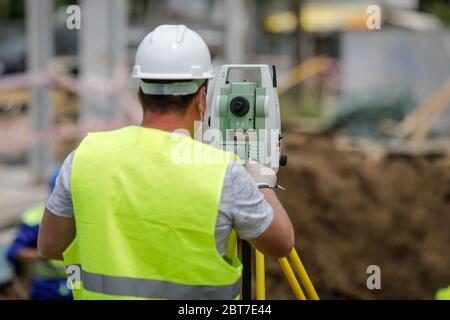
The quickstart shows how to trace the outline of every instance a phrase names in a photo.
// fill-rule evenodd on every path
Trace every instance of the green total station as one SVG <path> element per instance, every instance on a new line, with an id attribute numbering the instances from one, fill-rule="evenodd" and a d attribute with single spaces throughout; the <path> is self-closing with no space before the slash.
<path id="1" fill-rule="evenodd" d="M 280 155 L 281 137 L 281 129 L 280 110 L 276 86 L 276 73 L 274 65 L 271 75 L 269 65 L 223 65 L 214 86 L 212 101 L 209 111 L 210 115 L 209 122 L 210 128 L 220 131 L 220 142 L 218 146 L 228 151 L 234 152 L 243 160 L 254 160 L 270 167 L 277 171 L 279 166 L 286 164 L 287 158 Z M 244 72 L 256 72 L 259 81 L 242 81 L 230 82 L 229 77 L 231 70 L 239 70 L 241 75 Z"/>

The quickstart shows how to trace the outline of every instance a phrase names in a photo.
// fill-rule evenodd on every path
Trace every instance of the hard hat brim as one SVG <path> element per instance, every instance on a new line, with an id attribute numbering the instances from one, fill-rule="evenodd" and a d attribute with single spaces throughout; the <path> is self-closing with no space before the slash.
<path id="1" fill-rule="evenodd" d="M 165 74 L 145 73 L 135 73 L 137 74 L 132 74 L 132 78 L 138 79 L 157 80 L 184 80 L 205 79 L 210 79 L 214 77 L 213 73 L 208 73 L 196 76 L 194 76 L 191 74 Z"/>

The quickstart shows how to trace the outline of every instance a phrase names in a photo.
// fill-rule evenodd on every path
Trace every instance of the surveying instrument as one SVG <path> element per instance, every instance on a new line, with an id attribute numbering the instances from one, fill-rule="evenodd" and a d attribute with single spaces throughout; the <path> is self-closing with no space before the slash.
<path id="1" fill-rule="evenodd" d="M 214 85 L 212 100 L 209 104 L 209 113 L 208 122 L 209 128 L 219 130 L 221 141 L 214 141 L 214 146 L 236 154 L 243 162 L 256 161 L 271 168 L 277 173 L 279 166 L 287 165 L 287 157 L 281 154 L 281 124 L 280 111 L 277 90 L 276 68 L 272 65 L 272 75 L 268 65 L 258 64 L 250 65 L 223 65 Z M 288 259 L 291 261 L 306 292 L 309 299 L 318 300 L 319 298 L 295 248 L 294 247 L 288 257 L 281 258 L 278 261 L 298 301 L 307 299 Z M 252 248 L 248 242 L 242 240 L 241 249 L 243 268 L 243 277 L 242 298 L 249 301 L 252 296 L 251 282 L 252 278 Z M 265 256 L 255 249 L 256 281 L 256 300 L 266 300 L 265 277 Z M 234 82 L 230 81 L 230 72 L 240 73 L 249 72 L 257 73 L 258 80 L 253 82 L 242 81 Z"/>

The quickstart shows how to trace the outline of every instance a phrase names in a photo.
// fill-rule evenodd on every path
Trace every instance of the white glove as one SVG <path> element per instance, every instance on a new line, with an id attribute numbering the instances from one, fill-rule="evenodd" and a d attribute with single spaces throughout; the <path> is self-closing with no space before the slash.
<path id="1" fill-rule="evenodd" d="M 257 162 L 253 161 L 250 163 L 245 164 L 245 168 L 250 175 L 251 175 L 258 187 L 262 187 L 275 188 L 277 187 L 277 177 L 275 171 L 269 167 L 263 165 Z"/>

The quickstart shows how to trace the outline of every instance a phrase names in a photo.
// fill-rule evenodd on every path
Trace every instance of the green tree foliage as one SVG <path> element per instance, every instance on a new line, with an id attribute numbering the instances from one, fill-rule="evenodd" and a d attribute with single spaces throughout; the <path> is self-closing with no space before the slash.
<path id="1" fill-rule="evenodd" d="M 435 15 L 446 25 L 450 25 L 450 2 L 446 0 L 425 0 L 427 1 L 422 1 L 422 7 L 424 11 Z"/>
<path id="2" fill-rule="evenodd" d="M 23 19 L 25 10 L 25 1 L 23 0 L 0 0 L 0 20 L 3 22 L 13 20 Z"/>
<path id="3" fill-rule="evenodd" d="M 25 0 L 0 0 L 0 20 L 3 22 L 14 20 L 20 20 L 24 19 L 26 2 Z M 74 4 L 78 4 L 79 0 L 54 0 L 54 9 L 58 8 L 62 6 L 66 6 Z"/>

